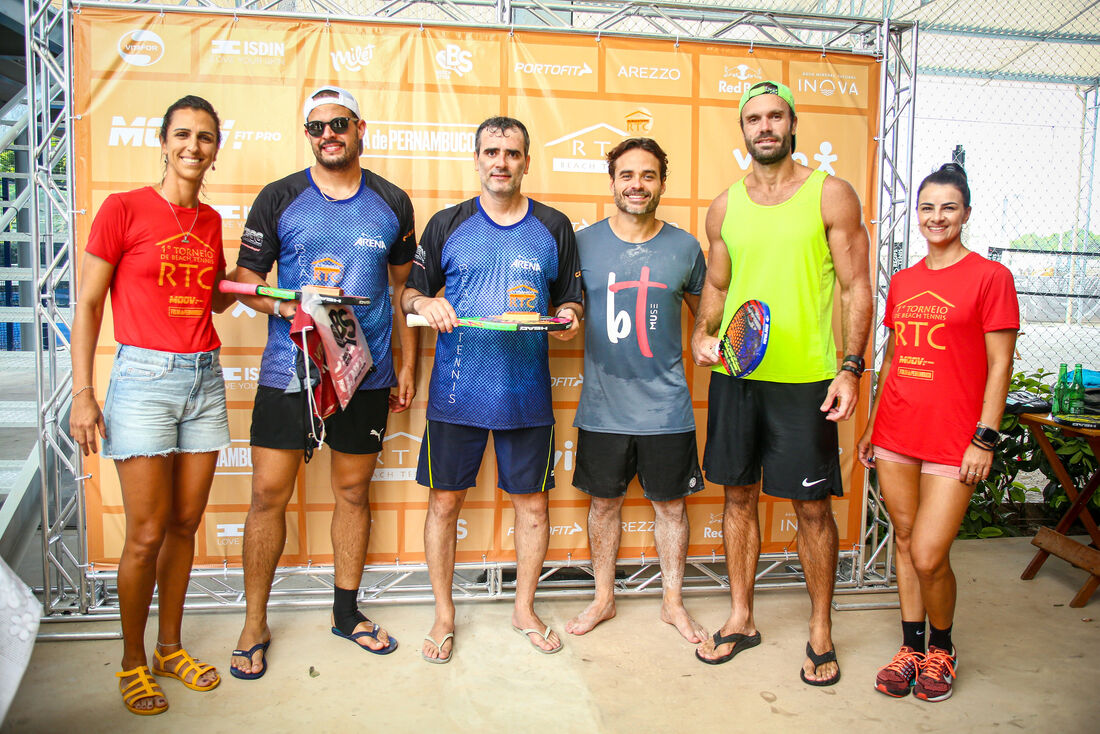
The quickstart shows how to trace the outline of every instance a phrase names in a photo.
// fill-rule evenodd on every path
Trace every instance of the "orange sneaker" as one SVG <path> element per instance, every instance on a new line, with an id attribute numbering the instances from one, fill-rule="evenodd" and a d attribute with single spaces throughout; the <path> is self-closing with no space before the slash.
<path id="1" fill-rule="evenodd" d="M 952 686 L 955 679 L 958 664 L 955 650 L 948 651 L 934 646 L 930 646 L 922 664 L 914 688 L 914 695 L 918 698 L 931 702 L 938 702 L 948 699 L 952 694 Z"/>
<path id="2" fill-rule="evenodd" d="M 902 646 L 890 663 L 879 670 L 876 679 L 875 689 L 887 695 L 900 698 L 908 695 L 915 684 L 920 667 L 925 657 L 924 653 L 918 652 L 909 646 Z"/>

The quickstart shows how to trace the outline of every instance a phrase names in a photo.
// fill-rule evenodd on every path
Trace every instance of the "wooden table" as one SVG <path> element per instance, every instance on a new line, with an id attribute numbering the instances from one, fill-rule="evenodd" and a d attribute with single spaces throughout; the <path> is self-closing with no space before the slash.
<path id="1" fill-rule="evenodd" d="M 1100 585 L 1100 545 L 1100 529 L 1086 506 L 1100 484 L 1100 469 L 1094 472 L 1079 494 L 1062 461 L 1043 431 L 1043 427 L 1055 428 L 1067 436 L 1083 436 L 1095 455 L 1100 458 L 1100 430 L 1074 427 L 1054 422 L 1045 414 L 1021 414 L 1018 421 L 1029 428 L 1049 462 L 1056 476 L 1072 503 L 1069 509 L 1053 530 L 1042 527 L 1031 543 L 1040 549 L 1021 575 L 1021 579 L 1031 580 L 1050 554 L 1054 555 L 1089 573 L 1089 577 L 1070 603 L 1070 607 L 1083 607 Z M 1079 517 L 1096 547 L 1090 547 L 1069 538 L 1065 534 Z"/>

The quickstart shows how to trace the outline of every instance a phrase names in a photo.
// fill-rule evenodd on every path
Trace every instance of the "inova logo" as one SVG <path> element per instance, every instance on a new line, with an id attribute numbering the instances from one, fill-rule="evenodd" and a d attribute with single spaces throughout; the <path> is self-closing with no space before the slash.
<path id="1" fill-rule="evenodd" d="M 151 66 L 163 57 L 165 49 L 164 41 L 154 31 L 142 30 L 130 30 L 123 34 L 118 41 L 118 52 L 123 61 L 129 64 L 139 66 Z"/>

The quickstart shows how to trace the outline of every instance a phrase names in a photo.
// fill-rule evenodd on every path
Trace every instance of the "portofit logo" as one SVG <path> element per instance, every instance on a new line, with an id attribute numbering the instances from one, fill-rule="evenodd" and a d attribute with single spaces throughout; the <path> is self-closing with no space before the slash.
<path id="1" fill-rule="evenodd" d="M 112 115 L 107 146 L 112 147 L 137 147 L 160 148 L 159 129 L 162 121 L 161 117 L 136 116 L 128 123 L 126 117 L 119 115 Z M 241 149 L 245 142 L 279 142 L 282 138 L 282 133 L 277 130 L 251 130 L 235 129 L 235 119 L 223 119 L 222 124 L 222 148 Z"/>
<path id="2" fill-rule="evenodd" d="M 724 66 L 722 78 L 718 80 L 718 92 L 724 94 L 741 95 L 754 84 L 764 78 L 762 69 L 742 63 L 735 66 Z"/>
<path id="3" fill-rule="evenodd" d="M 571 64 L 524 62 L 516 61 L 513 72 L 536 76 L 567 77 L 580 77 L 594 73 L 591 67 L 585 62 L 580 65 Z"/>
<path id="4" fill-rule="evenodd" d="M 548 533 L 552 536 L 568 536 L 577 533 L 583 532 L 584 528 L 575 521 L 572 525 L 551 525 Z M 512 537 L 515 533 L 514 525 L 508 528 L 506 532 L 506 536 Z"/>
<path id="5" fill-rule="evenodd" d="M 338 72 L 344 70 L 352 72 L 357 72 L 369 65 L 374 57 L 375 44 L 360 46 L 356 46 L 343 50 L 330 52 L 331 62 L 334 70 Z"/>
<path id="6" fill-rule="evenodd" d="M 235 39 L 211 39 L 211 53 L 215 56 L 235 56 L 262 59 L 276 59 L 285 57 L 285 43 L 275 42 Z"/>
<path id="7" fill-rule="evenodd" d="M 551 387 L 579 387 L 583 385 L 583 374 L 578 374 L 575 376 L 567 376 L 551 377 Z"/>
<path id="8" fill-rule="evenodd" d="M 855 75 L 847 73 L 803 71 L 797 82 L 797 91 L 817 93 L 829 98 L 837 93 L 855 97 L 860 94 L 856 81 Z"/>
<path id="9" fill-rule="evenodd" d="M 436 72 L 437 79 L 450 79 L 452 72 L 460 77 L 473 70 L 472 53 L 455 44 L 448 44 L 435 55 L 435 62 L 439 68 Z"/>
<path id="10" fill-rule="evenodd" d="M 621 139 L 628 136 L 628 132 L 605 123 L 597 123 L 560 137 L 545 144 L 546 149 L 561 146 L 558 150 L 562 155 L 552 157 L 552 167 L 554 171 L 567 172 L 607 173 L 606 153 Z"/>
<path id="11" fill-rule="evenodd" d="M 117 47 L 120 56 L 124 62 L 137 66 L 150 66 L 158 61 L 163 57 L 165 50 L 165 43 L 154 31 L 135 29 L 126 32 L 119 39 Z"/>

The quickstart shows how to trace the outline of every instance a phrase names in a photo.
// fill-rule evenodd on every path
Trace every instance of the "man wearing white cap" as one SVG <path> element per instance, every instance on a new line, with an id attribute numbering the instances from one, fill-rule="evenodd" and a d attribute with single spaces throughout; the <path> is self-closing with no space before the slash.
<path id="1" fill-rule="evenodd" d="M 332 633 L 374 654 L 389 654 L 398 642 L 358 610 L 357 596 L 367 549 L 370 525 L 369 489 L 389 413 L 407 410 L 415 394 L 418 334 L 399 320 L 400 368 L 395 372 L 392 341 L 393 313 L 388 288 L 400 299 L 416 247 L 412 206 L 406 192 L 358 164 L 365 127 L 355 97 L 340 87 L 322 86 L 308 96 L 303 107 L 304 133 L 317 162 L 265 187 L 256 198 L 242 233 L 236 280 L 262 285 L 277 262 L 277 287 L 296 290 L 305 285 L 340 286 L 349 294 L 371 297 L 371 306 L 353 308 L 375 364 L 347 406 L 325 419 L 323 435 L 331 450 L 331 484 L 335 503 L 331 528 L 335 574 Z M 243 556 L 247 610 L 245 624 L 233 653 L 231 674 L 240 679 L 256 679 L 267 671 L 266 653 L 272 637 L 267 622 L 267 604 L 275 569 L 286 540 L 285 512 L 303 456 L 309 457 L 308 435 L 316 430 L 307 404 L 298 354 L 288 334 L 298 303 L 254 295 L 240 297 L 245 304 L 268 316 L 268 338 L 261 364 L 251 430 L 253 472 L 252 499 L 245 526 Z"/>

